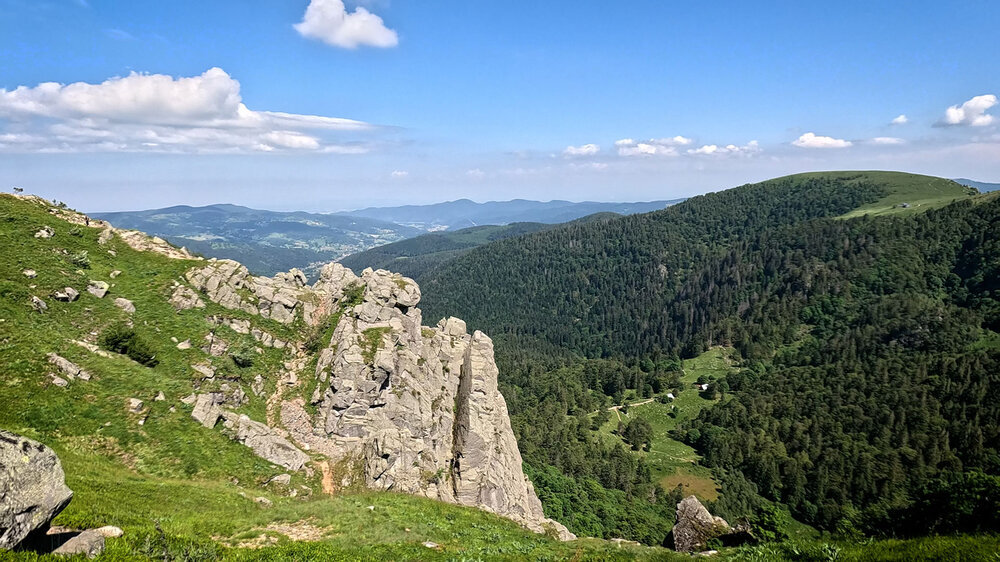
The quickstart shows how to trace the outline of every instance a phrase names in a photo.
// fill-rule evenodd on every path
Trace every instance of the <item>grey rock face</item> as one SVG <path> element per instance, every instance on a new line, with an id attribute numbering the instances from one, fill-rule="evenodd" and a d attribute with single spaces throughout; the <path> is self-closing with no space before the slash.
<path id="1" fill-rule="evenodd" d="M 314 374 L 319 383 L 310 401 L 317 406 L 315 416 L 308 414 L 303 398 L 278 402 L 281 423 L 288 433 L 223 409 L 223 396 L 198 395 L 193 416 L 210 428 L 223 416 L 225 431 L 262 457 L 294 471 L 309 460 L 303 449 L 325 455 L 344 476 L 338 487 L 359 484 L 375 489 L 400 491 L 459 504 L 475 506 L 512 519 L 537 532 L 553 531 L 565 540 L 575 538 L 563 525 L 545 518 L 540 501 L 522 470 L 522 461 L 510 424 L 506 404 L 498 390 L 492 340 L 479 331 L 470 335 L 464 322 L 456 318 L 445 319 L 435 328 L 421 327 L 420 288 L 410 279 L 382 270 L 365 270 L 360 278 L 336 262 L 323 267 L 318 282 L 309 288 L 302 273 L 294 271 L 271 278 L 251 276 L 244 266 L 230 260 L 210 260 L 205 266 L 188 271 L 185 276 L 194 288 L 224 307 L 288 323 L 300 318 L 308 325 L 318 325 L 340 307 L 345 296 L 361 290 L 362 300 L 346 309 L 325 349 L 320 351 Z M 244 321 L 220 318 L 214 322 L 252 336 L 263 344 L 282 347 L 268 335 Z M 259 395 L 264 391 L 263 381 L 254 381 L 250 390 Z M 285 384 L 297 385 L 295 368 L 285 380 Z"/>
<path id="2" fill-rule="evenodd" d="M 41 299 L 36 296 L 31 296 L 31 302 L 32 308 L 39 313 L 43 313 L 47 311 L 47 304 Z"/>
<path id="3" fill-rule="evenodd" d="M 89 558 L 94 558 L 101 554 L 104 550 L 105 544 L 105 537 L 98 529 L 90 529 L 82 532 L 69 540 L 52 552 L 52 554 L 63 556 L 68 556 L 83 555 Z"/>
<path id="4" fill-rule="evenodd" d="M 130 300 L 123 298 L 119 297 L 114 300 L 115 305 L 123 310 L 128 313 L 134 313 L 136 309 L 134 305 Z"/>
<path id="5" fill-rule="evenodd" d="M 34 238 L 47 239 L 53 237 L 55 234 L 54 230 L 51 227 L 45 226 L 34 234 Z"/>
<path id="6" fill-rule="evenodd" d="M 185 276 L 194 288 L 205 293 L 209 299 L 231 310 L 240 310 L 284 323 L 291 323 L 300 315 L 307 324 L 313 325 L 328 314 L 334 302 L 342 296 L 344 287 L 358 280 L 356 276 L 346 268 L 338 264 L 329 264 L 323 268 L 319 281 L 311 288 L 306 286 L 306 277 L 301 271 L 295 270 L 277 275 L 273 278 L 252 276 L 244 266 L 232 260 L 213 260 L 206 266 L 188 271 Z"/>
<path id="7" fill-rule="evenodd" d="M 726 534 L 730 531 L 730 527 L 726 521 L 719 517 L 713 517 L 694 495 L 684 498 L 677 506 L 676 523 L 673 529 L 675 548 L 678 552 L 695 552 L 704 550 L 709 540 Z"/>
<path id="8" fill-rule="evenodd" d="M 208 428 L 213 428 L 216 424 L 222 415 L 222 408 L 221 406 L 224 401 L 224 394 L 220 392 L 204 394 L 197 395 L 192 412 L 192 417 L 204 426 Z"/>
<path id="9" fill-rule="evenodd" d="M 224 426 L 229 430 L 234 439 L 251 448 L 257 456 L 283 467 L 293 471 L 300 470 L 310 458 L 287 440 L 280 430 L 270 427 L 265 424 L 252 420 L 247 416 L 224 412 L 225 421 Z"/>
<path id="10" fill-rule="evenodd" d="M 0 550 L 13 548 L 28 536 L 37 531 L 44 532 L 50 521 L 66 507 L 72 498 L 72 492 L 65 484 L 64 474 L 59 460 L 53 451 L 40 443 L 0 429 Z"/>
<path id="11" fill-rule="evenodd" d="M 109 289 L 109 284 L 103 281 L 91 280 L 88 285 L 87 291 L 98 298 L 103 298 L 107 293 Z"/>
<path id="12" fill-rule="evenodd" d="M 575 538 L 560 524 L 545 518 L 540 501 L 522 470 L 522 462 L 508 417 L 506 403 L 497 388 L 498 371 L 494 361 L 492 340 L 479 331 L 469 336 L 464 321 L 448 318 L 433 329 L 420 326 L 419 288 L 412 280 L 384 271 L 365 270 L 360 280 L 365 289 L 363 302 L 346 311 L 335 331 L 328 348 L 320 353 L 315 374 L 321 386 L 313 397 L 318 413 L 311 419 L 300 402 L 284 402 L 280 419 L 296 441 L 355 471 L 346 477 L 374 489 L 395 490 L 488 510 L 512 519 L 537 532 L 553 529 L 563 539 Z"/>
<path id="13" fill-rule="evenodd" d="M 169 301 L 172 306 L 178 311 L 196 308 L 203 308 L 206 306 L 204 302 L 195 291 L 188 287 L 180 284 L 177 284 Z"/>
<path id="14" fill-rule="evenodd" d="M 90 380 L 91 375 L 75 364 L 60 356 L 54 353 L 49 353 L 47 356 L 49 362 L 56 366 L 61 372 L 71 379 L 76 378 L 83 380 Z"/>
<path id="15" fill-rule="evenodd" d="M 55 291 L 52 296 L 58 301 L 67 302 L 72 302 L 76 300 L 79 296 L 79 292 L 71 287 L 66 287 L 60 291 Z"/>

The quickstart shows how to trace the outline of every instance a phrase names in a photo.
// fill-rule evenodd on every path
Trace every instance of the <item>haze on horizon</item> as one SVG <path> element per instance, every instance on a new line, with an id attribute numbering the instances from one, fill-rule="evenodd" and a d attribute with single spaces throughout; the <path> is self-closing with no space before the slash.
<path id="1" fill-rule="evenodd" d="M 801 171 L 844 169 L 883 169 L 1000 182 L 999 35 L 1000 5 L 974 0 L 953 14 L 936 2 L 747 5 L 733 2 L 678 7 L 648 0 L 613 6 L 562 2 L 483 5 L 447 0 L 432 2 L 301 0 L 285 2 L 112 2 L 108 0 L 0 0 L 0 190 L 16 186 L 89 212 L 224 203 L 279 210 L 333 211 L 375 206 L 430 203 L 465 198 L 480 201 L 511 199 L 625 201 L 673 199 Z"/>

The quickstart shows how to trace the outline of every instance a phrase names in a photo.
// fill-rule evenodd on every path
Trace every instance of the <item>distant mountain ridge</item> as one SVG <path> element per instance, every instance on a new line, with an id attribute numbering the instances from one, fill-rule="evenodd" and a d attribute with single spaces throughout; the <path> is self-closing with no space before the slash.
<path id="1" fill-rule="evenodd" d="M 635 203 L 616 203 L 552 201 L 544 202 L 522 200 L 480 203 L 465 199 L 432 205 L 363 209 L 356 212 L 324 213 L 269 211 L 225 203 L 202 206 L 177 205 L 159 209 L 97 213 L 91 216 L 110 222 L 118 228 L 133 229 L 159 236 L 204 256 L 238 260 L 256 274 L 271 275 L 294 268 L 302 269 L 314 276 L 322 265 L 367 250 L 418 236 L 428 231 L 451 230 L 483 225 L 509 225 L 517 223 L 556 224 L 604 213 L 630 214 L 662 209 L 676 201 L 659 201 Z"/>
<path id="2" fill-rule="evenodd" d="M 962 185 L 975 188 L 982 192 L 990 192 L 1000 190 L 1000 183 L 992 183 L 979 181 L 963 178 L 957 178 L 952 180 Z"/>
<path id="3" fill-rule="evenodd" d="M 419 235 L 421 231 L 414 228 L 363 217 L 310 213 L 301 211 L 281 212 L 254 209 L 232 204 L 215 204 L 199 207 L 180 205 L 153 210 L 97 213 L 91 216 L 107 221 L 120 228 L 135 229 L 162 237 L 175 244 L 206 256 L 239 260 L 256 273 L 271 275 L 296 267 L 310 271 L 323 264 L 362 250 Z"/>
<path id="4" fill-rule="evenodd" d="M 597 213 L 606 212 L 627 215 L 659 210 L 684 200 L 679 199 L 644 202 L 612 203 L 587 201 L 579 202 L 556 200 L 546 202 L 518 199 L 507 201 L 491 201 L 480 203 L 467 199 L 427 205 L 409 205 L 393 207 L 372 207 L 351 211 L 345 211 L 337 214 L 372 218 L 395 223 L 414 226 L 426 230 L 457 229 L 485 225 L 502 225 L 519 222 L 532 222 L 550 224 L 563 223 Z"/>

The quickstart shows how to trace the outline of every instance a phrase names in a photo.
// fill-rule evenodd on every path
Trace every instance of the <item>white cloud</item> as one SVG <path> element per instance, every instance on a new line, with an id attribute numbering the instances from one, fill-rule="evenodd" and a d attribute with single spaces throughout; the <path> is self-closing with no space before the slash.
<path id="1" fill-rule="evenodd" d="M 875 137 L 870 140 L 870 143 L 874 144 L 883 145 L 896 145 L 905 144 L 906 141 L 903 139 L 895 137 Z"/>
<path id="2" fill-rule="evenodd" d="M 391 173 L 391 177 L 396 178 L 405 178 L 409 176 L 409 172 L 407 171 L 395 170 Z"/>
<path id="3" fill-rule="evenodd" d="M 720 156 L 743 155 L 753 155 L 762 151 L 757 140 L 752 140 L 745 145 L 739 146 L 732 144 L 724 146 L 719 146 L 714 144 L 708 145 L 704 145 L 696 149 L 690 149 L 686 152 L 691 155 L 711 155 Z"/>
<path id="4" fill-rule="evenodd" d="M 674 156 L 678 155 L 677 147 L 689 145 L 693 140 L 679 135 L 671 138 L 652 139 L 642 142 L 638 142 L 630 138 L 621 139 L 615 142 L 619 155 L 624 156 L 651 156 L 655 155 L 664 156 Z"/>
<path id="5" fill-rule="evenodd" d="M 569 146 L 563 151 L 563 155 L 568 156 L 592 156 L 600 152 L 601 148 L 597 145 L 592 143 L 579 146 Z"/>
<path id="6" fill-rule="evenodd" d="M 471 178 L 478 179 L 482 179 L 486 174 L 481 169 L 477 168 L 475 169 L 471 169 L 467 170 L 466 175 Z"/>
<path id="7" fill-rule="evenodd" d="M 940 126 L 972 126 L 977 127 L 991 125 L 995 120 L 994 116 L 984 113 L 989 109 L 998 104 L 997 95 L 987 94 L 974 97 L 960 105 L 955 105 L 947 108 L 944 116 L 938 124 Z"/>
<path id="8" fill-rule="evenodd" d="M 819 136 L 811 132 L 802 135 L 796 140 L 792 142 L 793 145 L 804 148 L 843 148 L 853 146 L 852 142 L 847 140 L 834 138 L 827 136 Z"/>
<path id="9" fill-rule="evenodd" d="M 358 7 L 352 12 L 348 12 L 343 0 L 311 0 L 300 23 L 294 25 L 295 29 L 304 37 L 320 40 L 330 45 L 344 48 L 353 49 L 359 46 L 392 47 L 398 45 L 398 37 L 395 31 L 386 27 L 381 17 L 370 12 L 363 7 Z"/>
<path id="10" fill-rule="evenodd" d="M 252 110 L 242 103 L 239 83 L 220 68 L 211 68 L 199 76 L 176 78 L 167 75 L 133 73 L 125 77 L 111 78 L 97 85 L 81 82 L 65 85 L 51 82 L 32 87 L 21 86 L 13 90 L 0 89 L 0 132 L 25 135 L 28 141 L 0 144 L 0 151 L 28 151 L 71 152 L 102 151 L 195 152 L 311 151 L 349 153 L 365 152 L 365 148 L 357 144 L 338 144 L 323 139 L 335 133 L 355 132 L 373 129 L 368 123 L 347 119 Z"/>
<path id="11" fill-rule="evenodd" d="M 905 114 L 901 114 L 891 120 L 890 124 L 895 125 L 902 125 L 908 123 L 909 120 Z"/>

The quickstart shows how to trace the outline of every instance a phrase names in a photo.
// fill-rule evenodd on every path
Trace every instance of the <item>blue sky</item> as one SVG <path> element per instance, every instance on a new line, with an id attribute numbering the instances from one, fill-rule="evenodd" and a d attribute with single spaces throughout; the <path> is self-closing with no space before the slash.
<path id="1" fill-rule="evenodd" d="M 188 1 L 0 0 L 0 189 L 15 185 L 90 211 L 225 202 L 280 209 L 334 210 L 381 204 L 422 203 L 458 198 L 493 199 L 649 200 L 685 196 L 799 171 L 826 169 L 893 169 L 1000 182 L 1000 2 L 877 2 L 711 2 L 485 2 L 377 0 Z"/>

